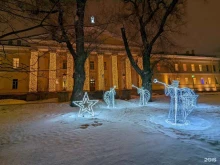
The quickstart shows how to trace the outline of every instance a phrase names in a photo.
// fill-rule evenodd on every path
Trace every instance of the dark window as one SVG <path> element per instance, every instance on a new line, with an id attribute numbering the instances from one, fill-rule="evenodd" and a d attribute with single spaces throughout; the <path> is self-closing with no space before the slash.
<path id="1" fill-rule="evenodd" d="M 168 78 L 168 84 L 171 84 L 172 82 L 171 78 Z"/>
<path id="2" fill-rule="evenodd" d="M 90 91 L 94 91 L 95 89 L 95 79 L 91 78 L 90 81 Z"/>
<path id="3" fill-rule="evenodd" d="M 94 68 L 94 61 L 90 61 L 90 70 L 94 70 L 95 66 Z"/>
<path id="4" fill-rule="evenodd" d="M 206 70 L 209 71 L 209 67 L 210 66 L 206 65 Z"/>
<path id="5" fill-rule="evenodd" d="M 216 72 L 216 68 L 214 64 L 213 67 L 213 72 Z"/>
<path id="6" fill-rule="evenodd" d="M 157 63 L 157 70 L 160 71 L 161 69 L 160 65 L 161 64 Z"/>
<path id="7" fill-rule="evenodd" d="M 11 40 L 9 40 L 8 43 L 8 45 L 13 45 L 13 41 Z"/>
<path id="8" fill-rule="evenodd" d="M 104 70 L 107 70 L 107 64 L 108 63 L 104 62 Z"/>
<path id="9" fill-rule="evenodd" d="M 21 46 L 21 40 L 17 40 L 17 45 L 20 46 Z"/>
<path id="10" fill-rule="evenodd" d="M 12 89 L 17 89 L 18 87 L 18 79 L 13 79 Z"/>
<path id="11" fill-rule="evenodd" d="M 63 69 L 67 69 L 67 61 L 65 59 L 63 62 Z"/>

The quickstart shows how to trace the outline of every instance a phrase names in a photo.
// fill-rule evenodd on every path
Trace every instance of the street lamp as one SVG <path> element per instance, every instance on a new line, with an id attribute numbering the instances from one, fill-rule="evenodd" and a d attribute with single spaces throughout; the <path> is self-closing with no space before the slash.
<path id="1" fill-rule="evenodd" d="M 94 24 L 95 22 L 95 17 L 93 16 L 91 16 L 91 23 Z"/>

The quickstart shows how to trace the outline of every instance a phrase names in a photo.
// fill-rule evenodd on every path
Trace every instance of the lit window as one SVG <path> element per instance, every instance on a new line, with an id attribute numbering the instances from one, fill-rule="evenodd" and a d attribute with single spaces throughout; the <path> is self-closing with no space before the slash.
<path id="1" fill-rule="evenodd" d="M 202 77 L 200 81 L 202 85 L 206 84 L 204 82 L 204 78 Z"/>
<path id="2" fill-rule="evenodd" d="M 202 65 L 199 65 L 199 70 L 201 73 L 202 69 Z"/>
<path id="3" fill-rule="evenodd" d="M 107 64 L 108 63 L 104 62 L 104 70 L 107 70 Z"/>
<path id="4" fill-rule="evenodd" d="M 193 78 L 193 84 L 196 84 L 196 78 Z"/>
<path id="5" fill-rule="evenodd" d="M 19 66 L 19 58 L 13 58 L 13 68 L 18 68 Z"/>
<path id="6" fill-rule="evenodd" d="M 179 70 L 178 65 L 179 64 L 175 64 L 175 71 L 178 71 Z"/>
<path id="7" fill-rule="evenodd" d="M 90 70 L 94 70 L 95 66 L 94 68 L 94 61 L 90 61 Z"/>
<path id="8" fill-rule="evenodd" d="M 178 80 L 180 84 L 180 78 L 176 78 L 177 82 Z"/>
<path id="9" fill-rule="evenodd" d="M 211 78 L 209 76 L 208 80 L 208 84 L 211 84 Z"/>
<path id="10" fill-rule="evenodd" d="M 215 77 L 215 83 L 218 84 L 219 84 L 218 79 L 219 78 Z"/>
<path id="11" fill-rule="evenodd" d="M 187 71 L 187 67 L 186 64 L 183 64 L 183 70 L 186 71 Z"/>
<path id="12" fill-rule="evenodd" d="M 192 71 L 195 71 L 195 65 L 193 64 L 191 64 L 191 67 Z"/>
<path id="13" fill-rule="evenodd" d="M 161 64 L 157 63 L 157 70 L 160 71 L 161 69 L 160 65 Z"/>
<path id="14" fill-rule="evenodd" d="M 17 89 L 18 87 L 18 79 L 13 79 L 12 85 L 12 89 Z"/>
<path id="15" fill-rule="evenodd" d="M 65 59 L 63 62 L 63 69 L 67 69 L 67 61 Z"/>
<path id="16" fill-rule="evenodd" d="M 206 65 L 206 70 L 209 71 L 209 67 L 210 66 Z"/>
<path id="17" fill-rule="evenodd" d="M 188 79 L 189 78 L 185 78 L 185 84 L 189 84 Z"/>

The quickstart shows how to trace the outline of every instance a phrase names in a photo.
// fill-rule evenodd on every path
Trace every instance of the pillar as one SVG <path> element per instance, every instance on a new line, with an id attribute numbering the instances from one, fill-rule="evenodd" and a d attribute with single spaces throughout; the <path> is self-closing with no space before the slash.
<path id="1" fill-rule="evenodd" d="M 99 55 L 97 56 L 98 58 L 98 64 L 97 62 L 98 66 L 98 90 L 104 90 L 104 68 L 103 55 Z"/>
<path id="2" fill-rule="evenodd" d="M 138 57 L 138 65 L 141 70 L 143 69 L 143 64 L 142 57 Z M 142 80 L 140 75 L 138 73 L 138 83 L 139 87 L 142 87 Z"/>
<path id="3" fill-rule="evenodd" d="M 85 76 L 86 78 L 85 79 L 84 86 L 83 90 L 89 91 L 90 89 L 90 85 L 89 80 L 90 82 L 89 75 L 90 77 L 89 72 L 89 58 L 87 58 L 87 59 L 84 66 L 85 70 Z"/>
<path id="4" fill-rule="evenodd" d="M 126 89 L 131 89 L 132 88 L 131 77 L 131 66 L 130 62 L 128 58 L 126 58 L 125 63 L 126 77 Z"/>
<path id="5" fill-rule="evenodd" d="M 67 85 L 67 91 L 72 91 L 73 89 L 73 66 L 74 64 L 72 55 L 69 53 L 67 53 L 67 81 L 66 79 L 67 83 L 66 81 Z"/>
<path id="6" fill-rule="evenodd" d="M 50 52 L 50 56 L 49 69 L 49 92 L 53 92 L 56 91 L 56 53 L 54 52 Z"/>
<path id="7" fill-rule="evenodd" d="M 111 58 L 112 62 L 111 60 L 112 64 L 112 81 L 114 87 L 115 85 L 117 90 L 118 88 L 118 69 L 117 60 L 117 56 L 116 55 L 112 55 Z"/>
<path id="8" fill-rule="evenodd" d="M 29 81 L 29 92 L 37 92 L 37 83 L 38 67 L 38 51 L 32 51 L 31 53 L 30 62 L 30 66 Z"/>

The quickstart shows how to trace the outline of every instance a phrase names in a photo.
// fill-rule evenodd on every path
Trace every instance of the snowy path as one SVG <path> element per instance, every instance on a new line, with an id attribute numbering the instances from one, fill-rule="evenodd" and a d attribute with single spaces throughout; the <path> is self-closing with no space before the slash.
<path id="1" fill-rule="evenodd" d="M 100 102 L 94 109 L 96 116 L 93 118 L 86 116 L 82 119 L 77 117 L 78 108 L 73 108 L 69 107 L 68 103 L 54 103 L 0 106 L 0 165 L 178 165 L 183 165 L 220 164 L 220 95 L 200 95 L 198 107 L 191 115 L 189 119 L 195 119 L 195 122 L 202 120 L 211 124 L 206 128 L 198 123 L 195 131 L 193 127 L 180 127 L 165 125 L 161 119 L 165 118 L 167 114 L 169 106 L 169 99 L 163 96 L 156 97 L 154 102 L 149 103 L 147 107 L 137 107 L 137 100 L 126 101 L 118 100 L 116 102 L 117 109 L 106 109 L 104 103 Z M 204 162 L 204 158 L 216 158 L 218 162 Z"/>

